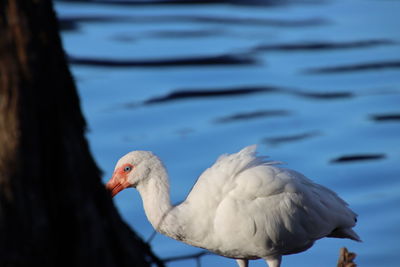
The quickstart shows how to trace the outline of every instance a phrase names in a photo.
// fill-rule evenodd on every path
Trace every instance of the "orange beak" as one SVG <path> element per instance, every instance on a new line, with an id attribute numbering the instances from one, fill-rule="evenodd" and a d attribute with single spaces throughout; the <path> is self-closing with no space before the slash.
<path id="1" fill-rule="evenodd" d="M 128 187 L 130 187 L 130 184 L 122 179 L 117 175 L 114 174 L 112 178 L 108 181 L 106 185 L 106 189 L 110 192 L 112 197 L 113 197 L 119 193 L 121 191 Z"/>

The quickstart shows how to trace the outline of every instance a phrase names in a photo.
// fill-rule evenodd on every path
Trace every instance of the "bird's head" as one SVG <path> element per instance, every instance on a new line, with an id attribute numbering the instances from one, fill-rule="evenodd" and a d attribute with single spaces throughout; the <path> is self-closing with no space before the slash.
<path id="1" fill-rule="evenodd" d="M 148 151 L 132 151 L 124 156 L 118 161 L 114 170 L 113 175 L 106 185 L 106 188 L 111 192 L 112 198 L 121 191 L 127 188 L 131 187 L 135 188 L 141 184 L 145 183 L 151 172 L 153 168 L 159 160 L 154 154 Z"/>

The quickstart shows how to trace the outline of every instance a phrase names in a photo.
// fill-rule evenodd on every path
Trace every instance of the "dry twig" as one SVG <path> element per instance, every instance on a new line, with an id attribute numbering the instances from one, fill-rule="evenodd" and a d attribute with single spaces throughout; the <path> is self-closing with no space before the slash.
<path id="1" fill-rule="evenodd" d="M 347 250 L 348 249 L 344 247 L 340 249 L 340 253 L 338 262 L 337 267 L 356 267 L 357 265 L 353 261 L 356 257 L 356 253 L 350 252 Z"/>

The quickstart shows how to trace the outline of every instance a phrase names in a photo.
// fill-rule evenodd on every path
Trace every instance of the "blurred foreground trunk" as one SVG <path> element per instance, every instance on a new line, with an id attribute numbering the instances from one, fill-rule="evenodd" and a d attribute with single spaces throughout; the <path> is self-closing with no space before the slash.
<path id="1" fill-rule="evenodd" d="M 100 180 L 100 172 L 91 156 L 85 136 L 85 121 L 82 114 L 75 86 L 66 62 L 58 31 L 58 26 L 52 4 L 50 0 L 0 0 L 0 266 L 131 266 L 148 266 L 155 261 L 162 265 L 143 242 L 122 222 Z"/>

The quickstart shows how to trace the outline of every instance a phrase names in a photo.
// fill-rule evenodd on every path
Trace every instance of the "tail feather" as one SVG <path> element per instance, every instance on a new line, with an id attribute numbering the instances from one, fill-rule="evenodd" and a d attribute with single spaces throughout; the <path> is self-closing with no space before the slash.
<path id="1" fill-rule="evenodd" d="M 351 239 L 355 241 L 362 242 L 362 241 L 356 232 L 350 228 L 338 228 L 340 229 L 336 229 L 330 233 L 327 237 L 343 238 L 347 238 Z"/>

